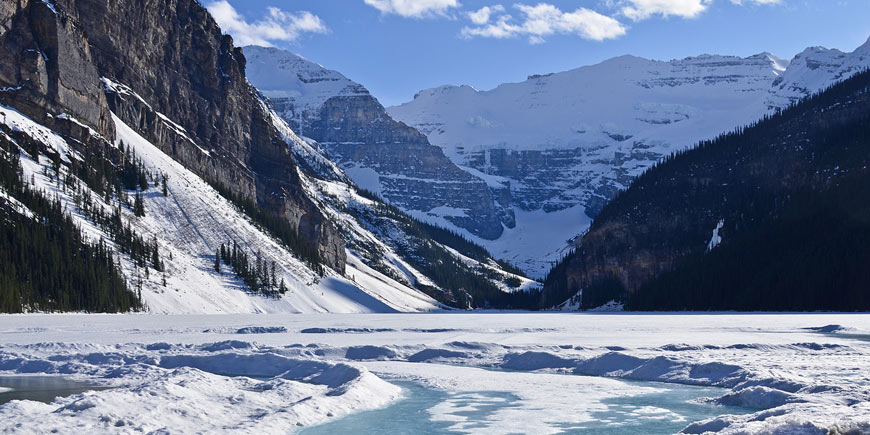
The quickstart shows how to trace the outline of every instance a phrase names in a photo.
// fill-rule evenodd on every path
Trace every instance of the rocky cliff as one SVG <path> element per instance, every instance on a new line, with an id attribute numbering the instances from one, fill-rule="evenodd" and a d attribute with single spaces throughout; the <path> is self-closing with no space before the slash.
<path id="1" fill-rule="evenodd" d="M 221 31 L 205 9 L 196 0 L 124 1 L 94 0 L 17 0 L 0 4 L 0 103 L 14 107 L 32 118 L 64 134 L 76 133 L 75 139 L 98 134 L 110 141 L 114 139 L 112 112 L 174 158 L 205 179 L 229 188 L 234 194 L 256 201 L 261 207 L 281 214 L 318 248 L 321 257 L 332 267 L 343 272 L 345 259 L 344 242 L 332 224 L 328 222 L 303 191 L 292 155 L 245 77 L 245 57 Z"/>
<path id="2" fill-rule="evenodd" d="M 276 111 L 301 135 L 315 139 L 358 185 L 375 193 L 418 218 L 443 225 L 452 225 L 484 239 L 495 239 L 503 233 L 503 225 L 510 227 L 514 224 L 513 214 L 499 203 L 484 181 L 457 166 L 446 157 L 440 148 L 431 145 L 426 137 L 413 128 L 392 119 L 378 101 L 362 86 L 333 71 L 283 50 L 251 46 L 244 48 L 251 82 L 270 99 Z"/>

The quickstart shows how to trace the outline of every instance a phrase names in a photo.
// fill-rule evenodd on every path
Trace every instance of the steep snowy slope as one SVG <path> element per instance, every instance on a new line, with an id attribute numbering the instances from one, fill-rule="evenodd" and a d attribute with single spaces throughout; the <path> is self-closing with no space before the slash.
<path id="1" fill-rule="evenodd" d="M 371 95 L 367 89 L 336 71 L 327 69 L 315 63 L 296 55 L 280 49 L 254 46 L 242 47 L 247 61 L 246 74 L 249 81 L 271 100 L 276 111 L 294 128 L 303 132 L 306 127 L 319 118 L 321 108 L 327 100 L 336 97 L 366 97 Z"/>
<path id="2" fill-rule="evenodd" d="M 564 72 L 530 77 L 526 82 L 504 84 L 490 91 L 479 91 L 467 86 L 446 86 L 419 92 L 413 101 L 387 109 L 391 116 L 421 130 L 459 166 L 487 180 L 493 190 L 507 196 L 517 215 L 517 227 L 552 229 L 554 237 L 530 243 L 513 243 L 520 231 L 507 231 L 498 241 L 477 240 L 501 258 L 509 259 L 537 276 L 545 272 L 566 246 L 565 241 L 583 231 L 604 203 L 631 180 L 663 156 L 755 120 L 775 107 L 782 107 L 870 66 L 870 42 L 850 53 L 812 47 L 790 62 L 765 53 L 746 58 L 706 55 L 667 62 L 624 56 L 595 65 Z M 573 216 L 573 223 L 566 223 L 565 214 Z"/>
<path id="3" fill-rule="evenodd" d="M 362 265 L 352 257 L 346 273 L 365 285 L 354 284 L 328 268 L 324 278 L 312 271 L 272 237 L 256 226 L 240 211 L 204 181 L 160 150 L 114 116 L 116 147 L 122 143 L 134 151 L 149 173 L 167 175 L 167 196 L 163 196 L 158 187 L 152 186 L 143 194 L 145 217 L 136 217 L 126 206 L 122 212 L 124 221 L 129 222 L 143 239 L 157 241 L 166 273 L 136 267 L 129 257 L 120 254 L 122 270 L 130 283 L 142 280 L 141 294 L 148 310 L 157 313 L 249 313 L 274 312 L 374 312 L 436 310 L 440 305 L 430 298 Z M 276 261 L 278 279 L 285 279 L 289 292 L 279 298 L 251 295 L 245 284 L 227 270 L 217 274 L 213 267 L 215 255 L 220 244 L 235 241 L 252 256 L 259 251 L 264 261 Z M 36 160 L 22 152 L 23 179 L 30 181 L 47 196 L 60 198 L 87 237 L 95 241 L 101 238 L 113 246 L 112 237 L 87 217 L 75 200 L 76 190 L 64 187 L 53 175 L 52 160 L 43 154 Z M 59 153 L 63 162 L 82 159 L 64 138 L 11 108 L 0 106 L 3 127 L 46 145 L 46 149 Z M 80 182 L 78 188 L 89 193 L 99 207 L 110 210 L 116 205 L 107 203 Z M 71 175 L 65 164 L 59 168 L 63 176 Z"/>
<path id="4" fill-rule="evenodd" d="M 298 163 L 305 171 L 300 172 L 308 196 L 315 198 L 320 210 L 341 228 L 347 244 L 349 265 L 361 271 L 374 269 L 386 276 L 390 282 L 396 281 L 417 290 L 408 292 L 413 297 L 421 291 L 449 305 L 462 308 L 497 307 L 529 308 L 535 306 L 541 284 L 512 271 L 492 258 L 483 248 L 473 245 L 451 233 L 418 221 L 380 199 L 360 190 L 340 168 L 326 156 L 319 143 L 298 137 L 286 122 L 263 100 L 264 109 L 272 114 L 273 124 L 289 145 Z M 349 277 L 367 289 L 372 277 L 350 273 Z"/>

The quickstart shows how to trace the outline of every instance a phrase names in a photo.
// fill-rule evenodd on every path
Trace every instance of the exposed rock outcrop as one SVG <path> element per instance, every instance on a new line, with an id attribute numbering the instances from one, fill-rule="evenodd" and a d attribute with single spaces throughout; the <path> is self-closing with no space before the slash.
<path id="1" fill-rule="evenodd" d="M 222 184 L 236 194 L 256 201 L 262 207 L 280 213 L 317 247 L 326 264 L 340 271 L 344 271 L 344 244 L 339 233 L 303 192 L 292 155 L 245 77 L 245 57 L 196 0 L 59 0 L 53 3 L 46 0 L 18 0 L 0 5 L 0 27 L 3 31 L 0 52 L 0 102 L 13 106 L 42 122 L 66 112 L 112 141 L 113 135 L 110 110 L 174 158 L 207 180 Z"/>
<path id="2" fill-rule="evenodd" d="M 362 86 L 335 72 L 288 52 L 272 48 L 244 47 L 249 62 L 249 78 L 271 101 L 275 109 L 299 134 L 317 140 L 359 186 L 378 193 L 388 201 L 420 218 L 442 224 L 448 222 L 484 239 L 494 239 L 502 235 L 503 225 L 513 227 L 513 214 L 500 207 L 484 181 L 457 166 L 446 157 L 440 148 L 431 145 L 426 137 L 415 129 L 392 119 L 381 104 Z"/>

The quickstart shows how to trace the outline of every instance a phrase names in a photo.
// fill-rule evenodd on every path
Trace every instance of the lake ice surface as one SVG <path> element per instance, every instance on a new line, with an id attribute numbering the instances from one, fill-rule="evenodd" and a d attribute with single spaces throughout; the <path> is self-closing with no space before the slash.
<path id="1" fill-rule="evenodd" d="M 0 375 L 62 375 L 78 380 L 95 379 L 113 389 L 80 393 L 48 403 L 13 401 L 0 406 L 0 431 L 25 427 L 32 432 L 68 431 L 109 432 L 141 431 L 267 433 L 317 429 L 317 424 L 340 425 L 377 413 L 393 414 L 397 430 L 402 429 L 401 408 L 417 399 L 425 417 L 413 421 L 440 430 L 470 433 L 555 433 L 562 432 L 605 433 L 619 423 L 641 425 L 642 431 L 739 433 L 771 431 L 825 433 L 830 429 L 870 431 L 870 374 L 865 370 L 870 357 L 870 316 L 859 314 L 660 314 L 446 313 L 438 314 L 169 316 L 161 315 L 0 315 Z M 694 393 L 709 399 L 695 401 Z"/>

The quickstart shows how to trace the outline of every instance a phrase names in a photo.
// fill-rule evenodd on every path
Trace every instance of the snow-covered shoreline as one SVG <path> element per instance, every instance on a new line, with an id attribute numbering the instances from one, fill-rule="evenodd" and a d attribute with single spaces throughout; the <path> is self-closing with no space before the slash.
<path id="1" fill-rule="evenodd" d="M 629 313 L 584 315 L 555 313 L 445 314 L 265 315 L 174 316 L 170 315 L 0 315 L 0 375 L 25 373 L 56 374 L 99 380 L 117 388 L 68 397 L 51 404 L 15 401 L 0 407 L 0 426 L 7 430 L 27 421 L 37 433 L 64 426 L 93 431 L 155 430 L 164 427 L 179 431 L 286 432 L 289 428 L 313 425 L 353 412 L 387 405 L 402 395 L 399 388 L 380 379 L 376 374 L 417 381 L 439 389 L 462 391 L 473 388 L 509 392 L 531 405 L 542 397 L 541 380 L 546 379 L 547 396 L 573 398 L 581 381 L 605 391 L 621 391 L 608 385 L 606 378 L 678 383 L 726 388 L 712 403 L 758 409 L 748 415 L 725 415 L 703 422 L 686 421 L 686 433 L 731 433 L 807 429 L 869 429 L 870 419 L 870 377 L 863 368 L 870 359 L 870 314 L 749 315 L 743 314 L 638 315 Z M 539 406 L 519 406 L 504 414 L 505 422 L 522 421 L 528 432 L 551 432 L 552 424 L 533 411 Z M 584 403 L 601 406 L 588 394 Z M 490 376 L 491 368 L 510 372 Z"/>

